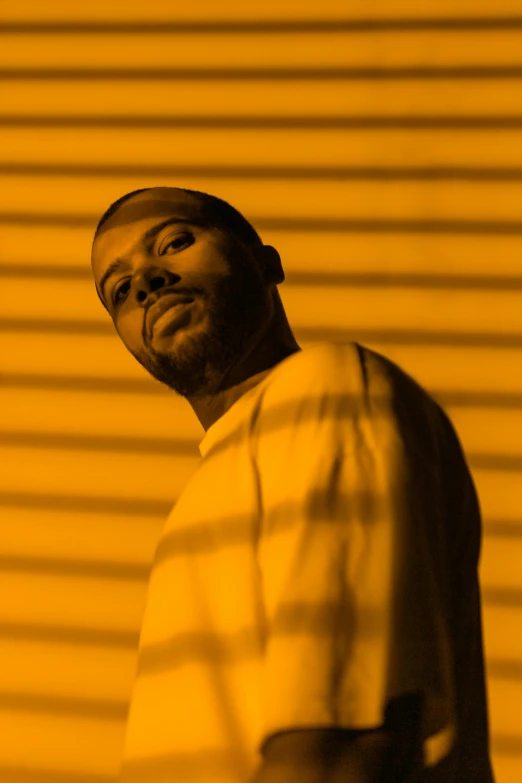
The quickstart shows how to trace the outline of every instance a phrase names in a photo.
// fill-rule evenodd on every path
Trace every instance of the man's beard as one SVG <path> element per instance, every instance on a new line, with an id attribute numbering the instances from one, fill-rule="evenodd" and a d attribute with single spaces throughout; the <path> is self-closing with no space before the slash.
<path id="1" fill-rule="evenodd" d="M 216 283 L 211 299 L 203 303 L 208 309 L 207 329 L 194 335 L 184 334 L 170 351 L 159 354 L 150 343 L 148 353 L 133 354 L 139 363 L 156 379 L 170 388 L 181 397 L 197 399 L 209 393 L 216 382 L 216 378 L 224 375 L 247 352 L 256 333 L 264 330 L 263 318 L 266 312 L 266 289 L 260 275 L 254 267 L 253 262 L 246 259 L 234 259 L 231 263 L 231 275 Z"/>

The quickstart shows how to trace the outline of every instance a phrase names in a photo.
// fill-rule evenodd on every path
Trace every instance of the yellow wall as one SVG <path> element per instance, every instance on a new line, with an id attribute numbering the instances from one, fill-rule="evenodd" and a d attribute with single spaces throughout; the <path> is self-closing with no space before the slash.
<path id="1" fill-rule="evenodd" d="M 499 0 L 355 0 L 173 3 L 169 0 L 114 4 L 93 0 L 81 7 L 56 0 L 0 5 L 0 281 L 1 431 L 0 614 L 0 780 L 37 783 L 110 783 L 118 769 L 150 561 L 165 515 L 198 463 L 197 443 L 204 433 L 187 403 L 150 379 L 119 342 L 95 295 L 89 267 L 90 242 L 95 222 L 111 201 L 133 188 L 167 183 L 209 191 L 235 204 L 281 253 L 288 278 L 280 293 L 302 348 L 318 340 L 354 339 L 389 356 L 420 381 L 445 407 L 460 433 L 478 488 L 485 528 L 481 566 L 494 765 L 499 783 L 522 780 L 522 374 L 522 3 Z"/>

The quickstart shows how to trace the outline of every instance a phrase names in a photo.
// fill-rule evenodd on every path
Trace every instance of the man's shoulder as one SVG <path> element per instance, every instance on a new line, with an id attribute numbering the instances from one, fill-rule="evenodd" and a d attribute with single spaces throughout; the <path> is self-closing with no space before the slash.
<path id="1" fill-rule="evenodd" d="M 383 397 L 389 400 L 393 408 L 404 407 L 413 410 L 422 411 L 431 418 L 438 418 L 442 410 L 439 404 L 428 390 L 424 387 L 420 381 L 391 359 L 375 351 L 364 346 L 358 345 L 359 354 L 365 389 L 369 397 L 379 399 Z"/>
<path id="2" fill-rule="evenodd" d="M 340 343 L 317 343 L 293 354 L 277 366 L 266 384 L 262 388 L 252 412 L 255 425 L 261 426 L 268 420 L 277 420 L 287 432 L 307 421 L 333 418 L 351 420 L 369 418 L 376 424 L 381 422 L 395 428 L 412 427 L 427 435 L 444 426 L 440 406 L 420 384 L 393 360 L 357 342 Z"/>
<path id="3" fill-rule="evenodd" d="M 303 419 L 333 416 L 343 419 L 368 418 L 375 424 L 401 431 L 415 431 L 420 438 L 438 439 L 441 432 L 453 428 L 442 408 L 421 383 L 389 357 L 354 341 L 343 343 L 325 343 L 315 344 L 292 356 L 274 382 L 265 399 L 262 407 L 268 412 L 279 410 L 288 427 L 299 424 Z"/>
<path id="4" fill-rule="evenodd" d="M 316 390 L 334 391 L 342 388 L 343 384 L 352 386 L 361 379 L 361 366 L 360 347 L 356 342 L 336 343 L 321 342 L 313 344 L 293 354 L 278 365 L 269 385 L 281 392 L 309 394 Z"/>
<path id="5" fill-rule="evenodd" d="M 321 343 L 314 344 L 294 354 L 281 363 L 273 375 L 272 384 L 275 392 L 304 395 L 323 392 L 335 394 L 344 393 L 351 394 L 358 393 L 367 396 L 383 394 L 404 394 L 409 396 L 430 397 L 425 389 L 402 368 L 391 359 L 357 342 Z"/>

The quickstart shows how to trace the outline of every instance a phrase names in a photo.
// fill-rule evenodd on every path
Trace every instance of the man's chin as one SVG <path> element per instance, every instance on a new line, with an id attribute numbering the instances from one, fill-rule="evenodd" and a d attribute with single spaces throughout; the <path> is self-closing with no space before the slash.
<path id="1" fill-rule="evenodd" d="M 137 360 L 152 377 L 169 388 L 177 394 L 184 397 L 198 397 L 205 396 L 211 387 L 213 372 L 207 357 L 193 345 L 193 351 L 183 350 L 180 345 L 161 352 L 154 350 L 147 354 L 133 354 Z"/>
<path id="2" fill-rule="evenodd" d="M 133 353 L 138 362 L 157 380 L 166 385 L 176 393 L 184 397 L 198 398 L 208 395 L 243 357 L 256 332 L 253 324 L 247 324 L 246 319 L 240 324 L 232 323 L 223 318 L 214 318 L 210 328 L 186 331 L 183 335 L 175 333 L 168 338 L 162 338 L 146 345 L 147 350 L 139 354 Z"/>

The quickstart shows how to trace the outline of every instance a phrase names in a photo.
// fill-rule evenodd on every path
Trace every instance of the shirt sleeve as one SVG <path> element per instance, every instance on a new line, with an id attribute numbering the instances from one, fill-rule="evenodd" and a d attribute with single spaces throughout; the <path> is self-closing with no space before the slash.
<path id="1" fill-rule="evenodd" d="M 424 696 L 422 726 L 426 764 L 435 764 L 452 749 L 454 730 L 454 714 L 451 651 L 444 597 L 443 512 L 437 475 L 430 450 L 429 433 L 413 386 L 400 403 L 408 410 L 418 409 L 405 430 L 398 413 L 393 378 L 377 361 L 363 366 L 359 352 L 321 356 L 315 366 L 305 365 L 290 378 L 283 374 L 265 391 L 253 434 L 253 458 L 258 472 L 262 512 L 258 557 L 267 632 L 263 668 L 261 749 L 271 735 L 292 729 L 330 727 L 354 729 L 374 728 L 383 724 L 388 703 L 397 696 L 421 692 Z"/>

